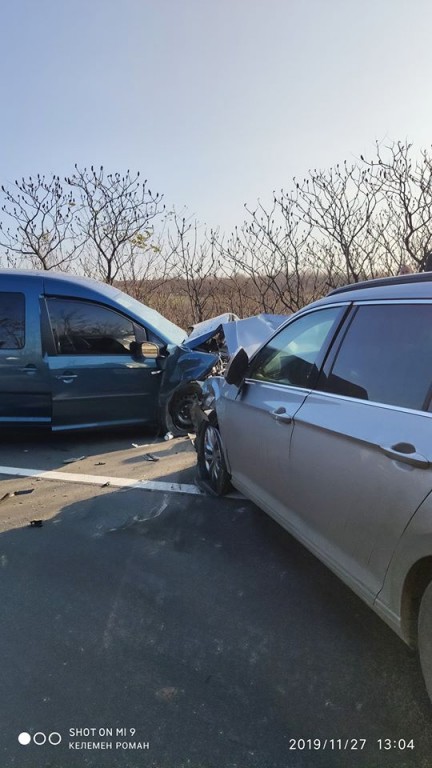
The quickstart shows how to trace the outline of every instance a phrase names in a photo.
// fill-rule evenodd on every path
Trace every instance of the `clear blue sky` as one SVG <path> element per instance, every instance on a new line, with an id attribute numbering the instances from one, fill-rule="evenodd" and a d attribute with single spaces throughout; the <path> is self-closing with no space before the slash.
<path id="1" fill-rule="evenodd" d="M 409 139 L 419 147 L 430 145 L 432 138 L 432 3 L 426 0 L 179 0 L 11 0 L 2 4 L 2 42 L 0 50 L 1 140 L 0 183 L 34 173 L 71 173 L 74 163 L 104 165 L 108 171 L 140 169 L 153 189 L 164 193 L 166 201 L 180 209 L 185 205 L 201 221 L 227 231 L 244 220 L 243 203 L 270 199 L 272 189 L 289 188 L 293 175 L 303 176 L 310 167 L 325 167 L 373 150 L 374 140 Z"/>

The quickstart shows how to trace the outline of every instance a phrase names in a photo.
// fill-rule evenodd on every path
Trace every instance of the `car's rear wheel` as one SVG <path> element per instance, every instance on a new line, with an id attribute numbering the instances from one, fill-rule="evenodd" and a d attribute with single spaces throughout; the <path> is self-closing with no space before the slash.
<path id="1" fill-rule="evenodd" d="M 223 495 L 230 491 L 232 488 L 224 457 L 220 433 L 217 424 L 213 424 L 205 420 L 200 426 L 197 437 L 198 470 L 201 478 L 218 495 Z"/>
<path id="2" fill-rule="evenodd" d="M 432 699 L 432 581 L 424 592 L 420 607 L 418 623 L 418 647 L 421 666 L 427 690 L 430 698 Z"/>

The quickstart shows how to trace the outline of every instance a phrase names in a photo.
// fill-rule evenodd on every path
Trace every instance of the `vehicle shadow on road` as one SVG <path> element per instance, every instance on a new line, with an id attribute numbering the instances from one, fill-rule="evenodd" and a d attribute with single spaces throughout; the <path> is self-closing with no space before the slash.
<path id="1" fill-rule="evenodd" d="M 336 748 L 331 753 L 295 751 L 296 766 L 392 766 L 429 766 L 432 716 L 415 655 L 347 588 L 282 528 L 248 502 L 163 493 L 105 489 L 100 495 L 68 503 L 39 529 L 24 528 L 0 534 L 1 597 L 4 614 L 9 617 L 0 636 L 0 652 L 5 661 L 6 679 L 0 715 L 12 733 L 23 727 L 67 729 L 77 724 L 121 722 L 130 727 L 146 723 L 142 736 L 152 743 L 151 758 L 164 768 L 180 766 L 188 760 L 207 766 L 241 764 L 253 768 L 283 768 L 292 763 L 291 739 L 366 739 L 366 746 L 352 757 Z M 416 751 L 388 755 L 378 749 L 378 739 L 415 739 Z M 110 765 L 122 764 L 114 754 Z"/>

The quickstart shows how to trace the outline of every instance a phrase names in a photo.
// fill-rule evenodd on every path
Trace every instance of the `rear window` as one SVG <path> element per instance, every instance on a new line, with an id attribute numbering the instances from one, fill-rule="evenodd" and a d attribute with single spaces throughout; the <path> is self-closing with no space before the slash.
<path id="1" fill-rule="evenodd" d="M 372 305 L 359 307 L 347 331 L 324 388 L 334 393 L 385 404 L 420 410 L 426 407 L 432 382 L 432 304 L 400 304 L 383 306 Z"/>
<path id="2" fill-rule="evenodd" d="M 25 344 L 25 301 L 24 294 L 20 293 L 12 293 L 0 292 L 0 349 L 10 350 L 23 348 Z"/>

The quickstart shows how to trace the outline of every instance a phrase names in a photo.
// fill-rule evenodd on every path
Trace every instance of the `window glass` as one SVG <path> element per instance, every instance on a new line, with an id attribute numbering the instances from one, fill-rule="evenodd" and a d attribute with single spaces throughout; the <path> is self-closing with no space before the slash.
<path id="1" fill-rule="evenodd" d="M 10 293 L 2 292 L 0 295 L 0 349 L 19 349 L 24 347 L 25 341 L 25 302 L 23 293 Z"/>
<path id="2" fill-rule="evenodd" d="M 406 305 L 365 306 L 358 309 L 347 331 L 329 377 L 323 387 L 328 391 L 372 401 L 415 409 L 422 409 L 432 382 L 432 305 Z"/>
<path id="3" fill-rule="evenodd" d="M 133 322 L 116 312 L 93 303 L 73 300 L 48 299 L 48 308 L 55 341 L 56 349 L 59 354 L 96 354 L 105 355 L 130 354 L 130 344 L 136 340 Z"/>
<path id="4" fill-rule="evenodd" d="M 155 310 L 143 304 L 129 295 L 119 292 L 116 296 L 116 301 L 123 306 L 125 309 L 135 313 L 148 330 L 149 339 L 155 343 L 162 344 L 169 343 L 179 345 L 184 341 L 187 336 L 186 332 L 167 319 Z M 150 324 L 162 337 L 154 336 L 148 327 Z"/>
<path id="5" fill-rule="evenodd" d="M 299 387 L 312 387 L 316 381 L 319 359 L 334 331 L 338 319 L 341 313 L 341 307 L 332 307 L 309 313 L 299 318 L 280 331 L 258 354 L 248 375 L 249 378 L 279 383 Z"/>

